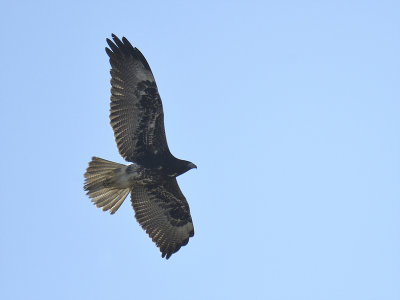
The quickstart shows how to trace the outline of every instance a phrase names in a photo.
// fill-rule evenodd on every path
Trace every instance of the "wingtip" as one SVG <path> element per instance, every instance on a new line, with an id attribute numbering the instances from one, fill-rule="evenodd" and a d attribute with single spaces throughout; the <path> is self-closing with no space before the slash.
<path id="1" fill-rule="evenodd" d="M 171 256 L 173 253 L 172 252 L 164 251 L 166 252 L 161 252 L 161 257 L 167 259 L 168 260 Z"/>
<path id="2" fill-rule="evenodd" d="M 111 48 L 111 50 L 114 45 L 113 41 L 108 38 L 106 38 L 106 41 L 110 48 Z"/>
<path id="3" fill-rule="evenodd" d="M 128 47 L 132 50 L 130 51 L 135 51 L 136 48 L 132 46 L 132 45 L 127 38 L 123 36 L 122 38 L 122 42 Z"/>
<path id="4" fill-rule="evenodd" d="M 107 47 L 105 47 L 105 50 L 108 56 L 111 57 L 113 54 L 113 52 Z"/>

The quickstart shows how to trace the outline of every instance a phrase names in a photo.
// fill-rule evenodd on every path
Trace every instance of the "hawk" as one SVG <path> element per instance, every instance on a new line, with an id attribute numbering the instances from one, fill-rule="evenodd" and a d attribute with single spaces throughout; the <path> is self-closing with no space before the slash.
<path id="1" fill-rule="evenodd" d="M 182 247 L 188 243 L 190 237 L 194 237 L 194 229 L 189 207 L 185 197 L 179 188 L 176 177 L 197 166 L 191 162 L 176 158 L 171 153 L 168 146 L 165 133 L 163 107 L 156 83 L 149 65 L 142 53 L 136 48 L 124 37 L 120 39 L 112 33 L 112 40 L 106 39 L 109 47 L 105 49 L 111 66 L 111 86 L 110 121 L 119 153 L 131 165 L 124 165 L 99 158 L 93 156 L 84 175 L 85 179 L 84 189 L 91 200 L 96 206 L 114 215 L 130 192 L 131 203 L 135 213 L 135 218 L 160 250 L 162 257 L 168 258 Z"/>

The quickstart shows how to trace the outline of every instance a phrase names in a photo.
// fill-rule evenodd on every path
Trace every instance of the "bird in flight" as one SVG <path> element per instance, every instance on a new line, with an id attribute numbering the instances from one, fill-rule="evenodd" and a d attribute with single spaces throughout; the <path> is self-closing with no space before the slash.
<path id="1" fill-rule="evenodd" d="M 114 214 L 119 208 L 129 193 L 131 194 L 131 203 L 135 213 L 135 218 L 160 250 L 162 257 L 168 258 L 182 247 L 188 243 L 190 237 L 194 237 L 194 229 L 189 206 L 177 183 L 176 177 L 197 166 L 191 162 L 176 158 L 170 152 L 165 135 L 163 107 L 156 83 L 149 65 L 142 53 L 136 48 L 124 37 L 120 39 L 112 33 L 112 40 L 106 39 L 109 47 L 105 49 L 111 66 L 111 87 L 110 120 L 118 150 L 122 157 L 132 164 L 124 165 L 96 157 L 92 158 L 84 175 L 85 179 L 84 189 L 91 200 L 95 205 Z"/>

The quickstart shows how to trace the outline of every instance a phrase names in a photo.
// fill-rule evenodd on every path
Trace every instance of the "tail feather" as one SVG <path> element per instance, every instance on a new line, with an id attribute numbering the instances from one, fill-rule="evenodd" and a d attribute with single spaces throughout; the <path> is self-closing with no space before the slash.
<path id="1" fill-rule="evenodd" d="M 110 184 L 114 177 L 115 171 L 125 167 L 124 165 L 106 160 L 97 157 L 93 157 L 84 175 L 85 181 L 84 189 L 91 200 L 96 206 L 103 209 L 103 211 L 109 210 L 111 214 L 114 214 L 119 208 L 131 190 L 129 188 L 121 189 L 114 187 Z"/>

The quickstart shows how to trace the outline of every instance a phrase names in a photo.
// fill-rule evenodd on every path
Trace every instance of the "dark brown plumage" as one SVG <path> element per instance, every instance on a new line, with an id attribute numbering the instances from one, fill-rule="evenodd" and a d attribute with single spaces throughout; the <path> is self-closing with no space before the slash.
<path id="1" fill-rule="evenodd" d="M 160 249 L 162 256 L 168 258 L 186 244 L 194 232 L 189 206 L 176 181 L 176 177 L 195 167 L 193 163 L 175 158 L 169 150 L 165 134 L 163 109 L 161 99 L 152 73 L 148 63 L 139 50 L 133 47 L 125 37 L 121 40 L 112 34 L 113 41 L 106 39 L 109 46 L 106 51 L 110 59 L 111 69 L 111 89 L 110 122 L 114 132 L 115 139 L 119 152 L 124 159 L 133 163 L 128 166 L 115 163 L 94 157 L 90 163 L 85 175 L 85 189 L 90 198 L 97 206 L 114 213 L 120 206 L 130 191 L 132 205 L 135 211 L 135 216 L 138 222 Z"/>

